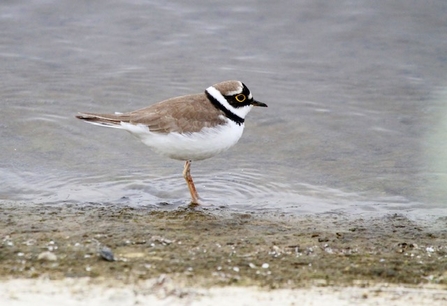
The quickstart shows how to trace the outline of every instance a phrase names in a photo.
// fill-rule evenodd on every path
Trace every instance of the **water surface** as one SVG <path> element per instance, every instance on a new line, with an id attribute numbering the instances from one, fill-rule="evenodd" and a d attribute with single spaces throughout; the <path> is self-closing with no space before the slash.
<path id="1" fill-rule="evenodd" d="M 35 0 L 0 3 L 0 102 L 2 109 L 0 113 L 0 201 L 25 205 L 29 203 L 118 203 L 172 209 L 187 203 L 189 194 L 181 174 L 183 163 L 158 156 L 125 132 L 86 125 L 73 117 L 79 111 L 108 112 L 134 110 L 173 96 L 200 92 L 210 85 L 228 79 L 240 79 L 251 89 L 255 98 L 268 104 L 268 109 L 255 109 L 248 115 L 245 133 L 236 147 L 207 161 L 193 163 L 192 170 L 199 193 L 208 204 L 226 209 L 254 211 L 273 211 L 293 214 L 339 212 L 349 214 L 364 214 L 404 212 L 417 217 L 447 215 L 447 147 L 445 143 L 447 132 L 447 55 L 447 6 L 443 0 L 420 3 L 416 1 L 344 1 L 326 4 L 313 1 L 287 1 L 272 3 L 230 1 L 212 4 L 206 1 L 84 1 L 79 2 Z"/>

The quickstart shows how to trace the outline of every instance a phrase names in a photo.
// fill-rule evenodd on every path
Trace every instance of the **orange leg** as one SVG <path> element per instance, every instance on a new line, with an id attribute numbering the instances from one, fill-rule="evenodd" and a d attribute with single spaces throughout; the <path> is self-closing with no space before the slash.
<path id="1" fill-rule="evenodd" d="M 197 192 L 191 175 L 190 172 L 191 161 L 186 161 L 185 164 L 183 172 L 183 176 L 188 186 L 191 196 L 192 199 L 191 204 L 199 204 L 199 197 Z"/>

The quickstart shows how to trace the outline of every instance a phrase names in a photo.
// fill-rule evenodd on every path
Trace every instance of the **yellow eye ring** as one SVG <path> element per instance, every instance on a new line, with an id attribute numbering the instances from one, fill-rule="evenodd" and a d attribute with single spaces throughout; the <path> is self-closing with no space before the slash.
<path id="1" fill-rule="evenodd" d="M 243 94 L 239 94 L 235 96 L 236 101 L 241 103 L 245 101 L 246 100 L 246 96 Z"/>

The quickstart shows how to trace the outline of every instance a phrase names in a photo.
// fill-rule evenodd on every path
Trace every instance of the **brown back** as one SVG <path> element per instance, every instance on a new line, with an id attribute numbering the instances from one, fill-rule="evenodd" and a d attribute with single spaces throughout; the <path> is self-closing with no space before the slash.
<path id="1" fill-rule="evenodd" d="M 204 127 L 213 127 L 222 124 L 226 122 L 224 114 L 210 103 L 205 94 L 196 94 L 168 99 L 138 110 L 121 114 L 102 114 L 82 113 L 77 116 L 80 119 L 107 125 L 118 125 L 122 122 L 126 122 L 134 124 L 143 124 L 149 127 L 151 132 L 166 133 L 172 132 L 187 133 L 198 132 Z"/>

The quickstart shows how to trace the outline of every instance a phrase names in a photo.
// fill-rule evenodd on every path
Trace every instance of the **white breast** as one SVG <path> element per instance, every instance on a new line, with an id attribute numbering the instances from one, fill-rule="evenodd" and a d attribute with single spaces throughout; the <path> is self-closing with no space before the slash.
<path id="1" fill-rule="evenodd" d="M 228 149 L 237 143 L 243 133 L 244 125 L 239 125 L 229 119 L 226 124 L 210 128 L 203 128 L 200 132 L 192 133 L 172 133 L 164 134 L 151 132 L 147 126 L 141 124 L 137 125 L 121 122 L 121 127 L 134 135 L 158 154 L 174 159 L 183 160 L 201 160 L 209 158 L 222 152 Z"/>

